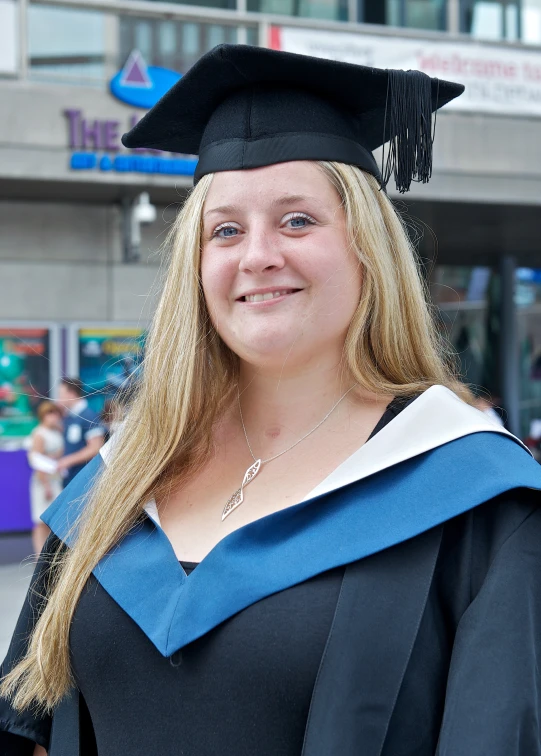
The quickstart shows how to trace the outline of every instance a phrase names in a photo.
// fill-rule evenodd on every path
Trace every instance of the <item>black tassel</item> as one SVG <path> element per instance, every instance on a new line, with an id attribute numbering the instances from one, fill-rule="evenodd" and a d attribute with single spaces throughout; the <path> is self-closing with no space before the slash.
<path id="1" fill-rule="evenodd" d="M 382 188 L 386 188 L 391 175 L 394 175 L 397 190 L 402 194 L 408 191 L 412 181 L 427 183 L 432 175 L 432 149 L 435 126 L 432 130 L 432 86 L 430 76 L 418 71 L 405 71 L 389 69 L 384 126 L 384 143 L 389 142 L 388 152 L 386 157 L 384 144 L 382 159 Z"/>

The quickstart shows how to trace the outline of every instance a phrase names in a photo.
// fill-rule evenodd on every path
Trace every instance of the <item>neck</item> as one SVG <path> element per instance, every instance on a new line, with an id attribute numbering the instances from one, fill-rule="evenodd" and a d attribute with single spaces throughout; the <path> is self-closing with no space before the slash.
<path id="1" fill-rule="evenodd" d="M 247 433 L 255 453 L 265 456 L 274 453 L 295 440 L 320 422 L 333 406 L 353 385 L 354 381 L 340 365 L 283 375 L 270 374 L 254 370 L 251 366 L 241 366 L 239 385 L 241 406 Z M 333 412 L 326 423 L 339 414 L 344 418 L 344 410 L 357 391 L 355 389 Z"/>

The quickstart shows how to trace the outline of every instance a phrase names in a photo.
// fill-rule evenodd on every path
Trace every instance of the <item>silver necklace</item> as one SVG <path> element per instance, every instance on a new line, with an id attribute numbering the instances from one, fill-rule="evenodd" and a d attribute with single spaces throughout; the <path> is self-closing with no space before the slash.
<path id="1" fill-rule="evenodd" d="M 244 498 L 243 494 L 243 490 L 256 476 L 259 472 L 262 466 L 272 461 L 285 454 L 299 444 L 318 429 L 328 418 L 348 394 L 355 388 L 357 384 L 353 384 L 340 398 L 318 424 L 307 433 L 283 451 L 267 459 L 256 458 L 252 450 L 248 437 L 243 418 L 240 400 L 240 393 L 237 386 L 237 399 L 242 426 L 248 447 L 254 463 L 247 469 L 240 487 L 232 495 L 227 501 L 222 513 L 222 521 L 243 503 Z"/>

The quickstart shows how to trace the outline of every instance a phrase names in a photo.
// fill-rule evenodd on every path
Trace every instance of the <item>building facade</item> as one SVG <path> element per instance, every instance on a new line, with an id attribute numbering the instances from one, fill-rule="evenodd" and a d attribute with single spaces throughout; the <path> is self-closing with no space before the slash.
<path id="1" fill-rule="evenodd" d="M 23 434 L 14 405 L 14 377 L 37 353 L 48 360 L 49 372 L 40 376 L 42 394 L 51 390 L 58 374 L 80 372 L 103 401 L 103 386 L 112 386 L 139 345 L 159 288 L 162 247 L 180 204 L 192 183 L 194 157 L 124 150 L 119 136 L 141 117 L 153 99 L 210 48 L 225 41 L 252 44 L 384 67 L 419 68 L 434 76 L 465 82 L 466 94 L 438 115 L 433 178 L 427 186 L 414 185 L 409 195 L 396 198 L 418 245 L 432 295 L 443 326 L 459 353 L 466 381 L 489 390 L 506 409 L 510 428 L 526 438 L 541 411 L 541 0 L 203 0 L 198 4 L 126 0 L 0 0 L 0 256 L 0 364 L 0 441 Z M 140 227 L 141 238 L 134 246 L 131 225 L 134 205 L 147 200 L 157 209 L 155 221 Z M 36 383 L 32 374 L 20 379 L 30 394 Z"/>

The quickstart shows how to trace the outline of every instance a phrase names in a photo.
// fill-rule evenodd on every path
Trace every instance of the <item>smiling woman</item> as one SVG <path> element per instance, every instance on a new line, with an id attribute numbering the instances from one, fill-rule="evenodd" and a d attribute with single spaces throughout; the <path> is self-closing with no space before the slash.
<path id="1" fill-rule="evenodd" d="M 11 756 L 31 753 L 35 744 L 71 756 L 174 756 L 416 756 L 541 756 L 537 708 L 541 681 L 536 659 L 541 651 L 540 469 L 519 441 L 468 404 L 469 391 L 458 382 L 431 318 L 415 256 L 400 219 L 383 188 L 393 173 L 401 190 L 431 175 L 431 112 L 459 94 L 462 87 L 413 72 L 383 71 L 243 46 L 223 46 L 206 55 L 124 138 L 125 144 L 199 154 L 196 183 L 170 234 L 168 271 L 149 339 L 141 386 L 123 427 L 43 516 L 53 534 L 44 549 L 6 661 L 0 703 L 0 751 Z M 389 158 L 380 173 L 370 151 L 390 138 Z"/>

